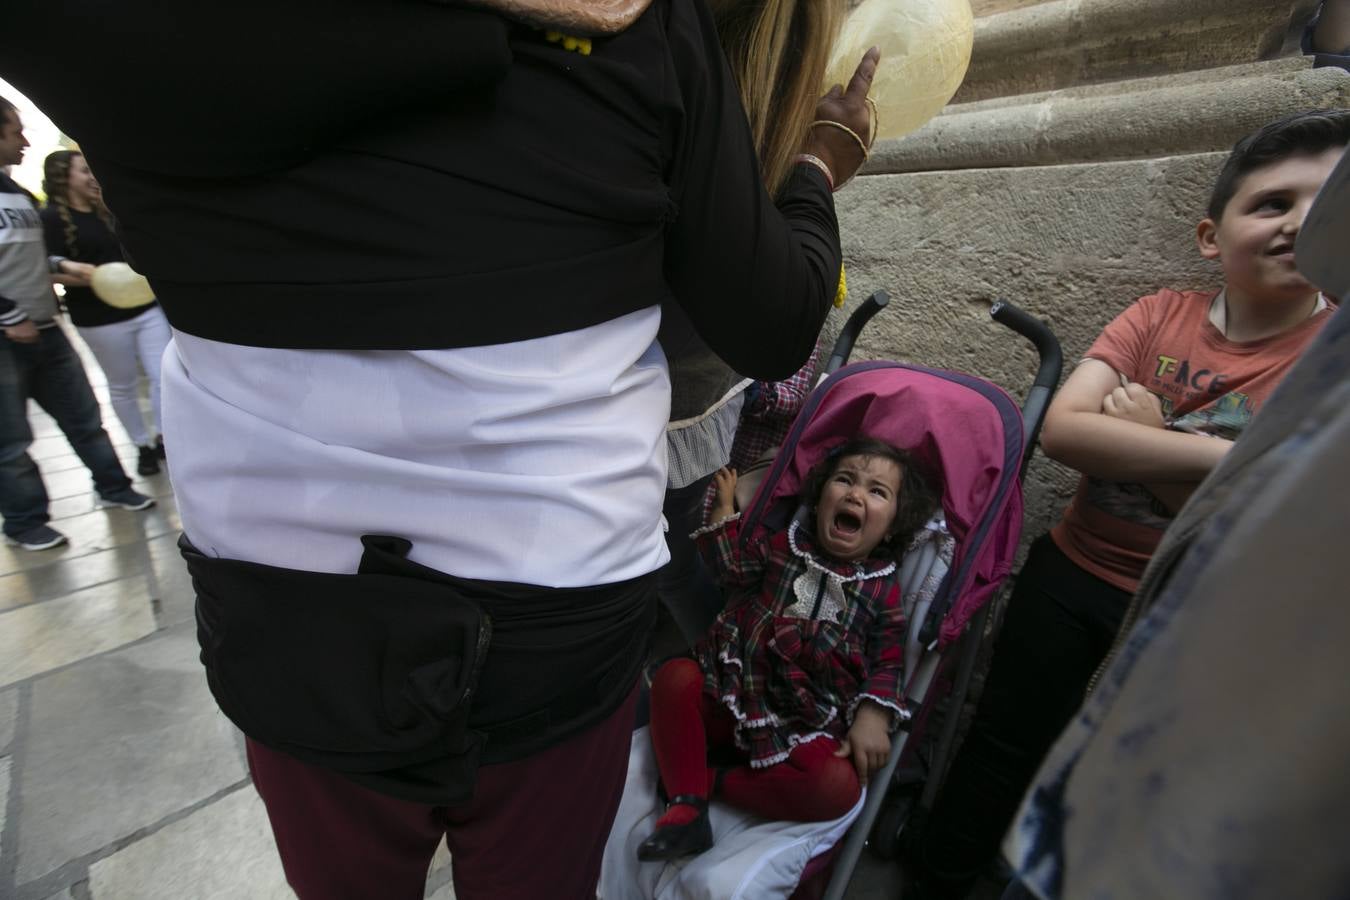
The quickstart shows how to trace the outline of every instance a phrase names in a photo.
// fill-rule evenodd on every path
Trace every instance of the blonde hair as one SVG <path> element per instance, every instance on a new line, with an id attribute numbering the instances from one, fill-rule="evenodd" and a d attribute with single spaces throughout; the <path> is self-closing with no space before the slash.
<path id="1" fill-rule="evenodd" d="M 775 197 L 783 186 L 806 137 L 821 93 L 829 57 L 844 18 L 846 0 L 724 0 L 713 4 L 719 36 L 737 82 L 758 154 L 765 186 Z"/>

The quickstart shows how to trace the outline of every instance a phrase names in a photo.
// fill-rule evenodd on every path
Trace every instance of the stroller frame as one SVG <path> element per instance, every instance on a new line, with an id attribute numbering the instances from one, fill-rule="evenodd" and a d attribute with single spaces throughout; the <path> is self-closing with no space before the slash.
<path id="1" fill-rule="evenodd" d="M 960 631 L 943 625 L 961 587 L 965 586 L 973 559 L 967 556 L 961 567 L 954 567 L 924 617 L 920 640 L 925 649 L 914 671 L 907 674 L 906 695 L 918 705 L 913 719 L 895 736 L 886 766 L 874 777 L 874 786 L 844 842 L 816 859 L 833 868 L 824 896 L 825 900 L 842 900 L 869 834 L 875 851 L 884 858 L 893 858 L 898 850 L 901 832 L 916 810 L 905 798 L 892 798 L 892 788 L 925 783 L 916 812 L 922 816 L 931 807 L 941 783 L 937 777 L 925 777 L 922 765 L 899 772 L 902 759 L 915 755 L 927 721 L 940 698 L 936 689 L 952 665 L 956 644 L 960 644 L 948 710 L 931 762 L 926 767 L 929 776 L 941 775 L 955 743 L 957 726 L 979 654 L 991 603 L 985 602 Z M 1024 475 L 1046 412 L 1062 370 L 1063 360 L 1059 342 L 1046 324 L 1006 301 L 997 301 L 990 310 L 991 318 L 1028 339 L 1038 350 L 1038 370 L 1020 410 L 1020 455 L 1017 479 L 1009 479 L 1004 490 L 1014 489 Z M 972 388 L 1000 404 L 1010 404 L 1007 395 L 984 380 L 963 374 L 888 362 L 859 363 L 840 373 L 866 323 L 890 302 L 887 293 L 878 290 L 853 312 L 837 339 L 816 390 L 794 424 L 785 446 L 793 446 L 821 401 L 839 379 L 877 368 L 903 368 L 934 375 Z M 748 537 L 765 512 L 770 494 L 759 490 L 746 515 Z M 764 483 L 774 484 L 787 464 L 790 454 L 780 454 Z M 1002 495 L 988 506 L 985 518 L 990 521 L 1001 506 Z M 978 541 L 991 523 L 983 520 L 969 538 Z M 824 874 L 808 865 L 802 884 Z M 938 650 L 945 637 L 949 646 Z M 800 886 L 794 897 L 805 896 Z"/>

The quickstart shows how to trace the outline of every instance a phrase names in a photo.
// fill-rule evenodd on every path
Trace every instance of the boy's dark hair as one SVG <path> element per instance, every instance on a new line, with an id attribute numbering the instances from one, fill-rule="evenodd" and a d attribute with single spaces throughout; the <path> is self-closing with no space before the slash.
<path id="1" fill-rule="evenodd" d="M 0 123 L 7 122 L 11 117 L 11 113 L 17 112 L 17 107 L 1 95 L 0 97 Z"/>
<path id="2" fill-rule="evenodd" d="M 1315 155 L 1330 149 L 1350 145 L 1350 109 L 1319 109 L 1292 114 L 1265 125 L 1238 141 L 1223 166 L 1214 186 L 1207 210 L 1208 217 L 1216 222 L 1220 220 L 1228 204 L 1236 193 L 1242 179 L 1252 172 L 1294 156 Z"/>
<path id="3" fill-rule="evenodd" d="M 913 537 L 931 517 L 941 503 L 941 488 L 938 479 L 924 467 L 912 453 L 875 438 L 860 435 L 834 449 L 809 472 L 800 494 L 801 501 L 814 511 L 827 481 L 834 473 L 840 461 L 847 457 L 881 458 L 895 462 L 902 472 L 896 516 L 891 538 L 880 543 L 877 550 L 885 548 L 898 564 Z"/>

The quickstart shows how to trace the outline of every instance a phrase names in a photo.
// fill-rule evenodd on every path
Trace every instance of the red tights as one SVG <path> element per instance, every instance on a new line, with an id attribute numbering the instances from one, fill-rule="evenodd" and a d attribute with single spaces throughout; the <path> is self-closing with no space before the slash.
<path id="1" fill-rule="evenodd" d="M 707 767 L 708 749 L 733 748 L 734 717 L 720 704 L 703 693 L 703 674 L 694 660 L 675 659 L 662 666 L 652 683 L 650 732 L 658 766 L 668 797 L 688 794 L 708 798 L 714 783 L 714 771 Z M 745 764 L 724 771 L 718 790 L 719 799 L 770 820 L 825 821 L 840 817 L 856 803 L 861 789 L 852 761 L 832 755 L 841 745 L 834 738 L 820 737 L 796 746 L 784 762 L 756 770 Z M 692 807 L 675 806 L 660 820 L 660 824 L 681 824 L 695 817 Z"/>

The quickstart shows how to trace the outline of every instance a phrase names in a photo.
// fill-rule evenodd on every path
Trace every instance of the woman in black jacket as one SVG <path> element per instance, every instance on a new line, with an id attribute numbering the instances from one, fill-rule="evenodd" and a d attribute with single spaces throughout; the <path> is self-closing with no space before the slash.
<path id="1" fill-rule="evenodd" d="M 267 805 L 289 880 L 301 897 L 420 897 L 429 858 L 443 836 L 450 846 L 460 898 L 592 897 L 608 828 L 623 786 L 634 694 L 654 613 L 653 573 L 666 558 L 660 523 L 669 381 L 657 335 L 662 305 L 677 305 L 715 352 L 750 378 L 781 379 L 807 359 L 836 290 L 841 260 L 831 191 L 863 163 L 872 54 L 849 86 L 821 100 L 811 129 L 776 199 L 765 190 L 744 109 L 704 0 L 624 0 L 606 3 L 512 0 L 512 16 L 429 2 L 232 3 L 228 16 L 190 4 L 20 1 L 9 27 L 43 34 L 77 13 L 90 39 L 58 62 L 28 49 L 6 54 L 6 75 L 37 100 L 90 155 L 135 266 L 149 277 L 176 333 L 165 363 L 166 426 L 208 680 L 221 707 L 247 734 L 253 777 Z M 623 7 L 620 21 L 585 21 L 587 13 Z M 564 24 L 534 10 L 577 13 Z"/>
<path id="2" fill-rule="evenodd" d="M 137 473 L 143 476 L 157 474 L 164 444 L 160 435 L 160 374 L 162 354 L 170 339 L 170 327 L 156 301 L 129 308 L 116 307 L 102 301 L 90 287 L 94 266 L 123 260 L 123 255 L 102 197 L 101 190 L 82 153 L 66 149 L 50 153 L 44 161 L 43 189 L 47 199 L 41 214 L 48 253 L 83 264 L 75 274 L 54 276 L 65 288 L 64 305 L 72 321 L 106 375 L 111 402 L 121 424 L 138 449 Z M 141 370 L 146 374 L 155 429 L 153 435 L 147 428 L 137 395 Z"/>

